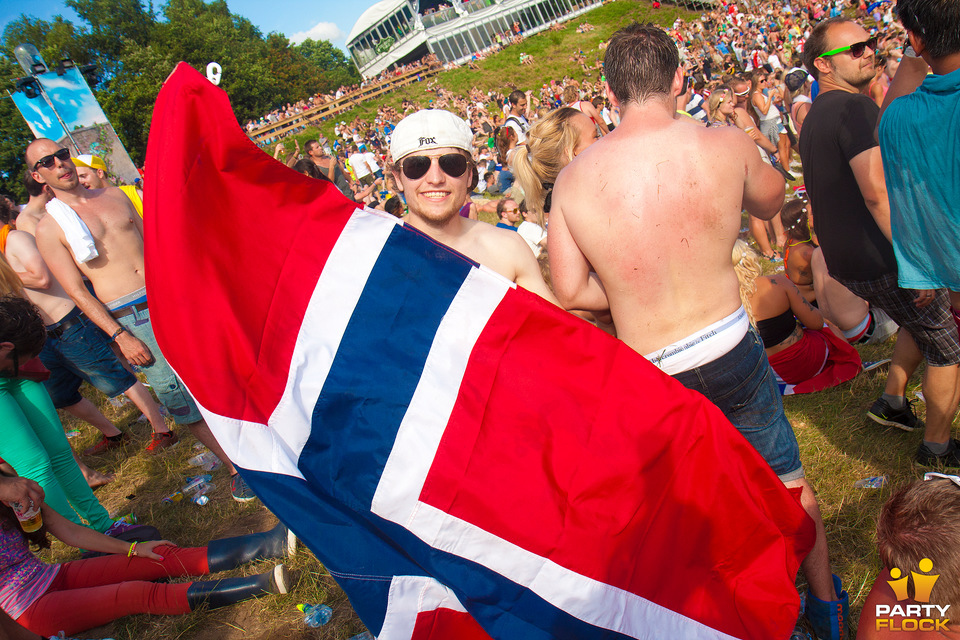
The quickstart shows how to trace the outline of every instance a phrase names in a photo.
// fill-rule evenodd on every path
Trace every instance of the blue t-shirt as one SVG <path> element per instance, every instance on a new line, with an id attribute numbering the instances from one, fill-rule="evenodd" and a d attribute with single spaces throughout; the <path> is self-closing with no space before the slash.
<path id="1" fill-rule="evenodd" d="M 928 75 L 916 91 L 893 101 L 883 115 L 879 128 L 879 138 L 890 207 L 893 243 L 899 272 L 898 279 L 901 288 L 918 289 L 948 288 L 960 292 L 960 143 L 960 69 L 944 75 Z"/>
<path id="2" fill-rule="evenodd" d="M 517 228 L 511 225 L 502 222 L 498 222 L 495 227 L 502 228 L 517 231 Z"/>

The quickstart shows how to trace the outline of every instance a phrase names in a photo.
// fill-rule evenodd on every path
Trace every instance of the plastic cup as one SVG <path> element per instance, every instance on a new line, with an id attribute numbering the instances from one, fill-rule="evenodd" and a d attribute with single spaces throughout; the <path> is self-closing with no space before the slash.
<path id="1" fill-rule="evenodd" d="M 28 505 L 24 505 L 18 502 L 13 504 L 12 507 L 24 532 L 31 533 L 40 529 L 43 523 L 41 509 L 31 500 Z"/>

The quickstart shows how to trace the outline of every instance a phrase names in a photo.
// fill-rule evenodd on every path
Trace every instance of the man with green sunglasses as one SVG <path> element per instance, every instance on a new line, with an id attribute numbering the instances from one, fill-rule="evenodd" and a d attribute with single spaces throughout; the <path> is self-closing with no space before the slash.
<path id="1" fill-rule="evenodd" d="M 816 26 L 805 44 L 806 65 L 819 81 L 821 90 L 807 114 L 799 140 L 805 182 L 814 212 L 814 225 L 830 275 L 854 293 L 885 312 L 901 327 L 883 394 L 866 413 L 873 422 L 907 431 L 925 429 L 916 457 L 918 465 L 960 467 L 960 442 L 951 438 L 951 425 L 957 406 L 958 365 L 960 361 L 960 343 L 946 288 L 911 284 L 905 289 L 893 244 L 891 212 L 880 149 L 875 135 L 880 110 L 868 96 L 859 93 L 875 76 L 875 56 L 867 32 L 854 21 L 834 17 Z M 926 400 L 926 424 L 918 420 L 905 396 L 906 383 L 922 361 L 927 363 L 922 389 Z M 936 133 L 955 146 L 941 127 Z M 941 156 L 940 161 L 949 166 L 949 159 Z M 897 234 L 905 233 L 898 224 Z"/>

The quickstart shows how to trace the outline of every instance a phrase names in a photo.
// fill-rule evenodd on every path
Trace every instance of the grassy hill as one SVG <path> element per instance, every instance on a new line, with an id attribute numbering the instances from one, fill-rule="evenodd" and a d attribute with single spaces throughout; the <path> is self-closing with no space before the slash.
<path id="1" fill-rule="evenodd" d="M 856 489 L 853 482 L 866 476 L 888 475 L 896 485 L 923 475 L 911 462 L 922 434 L 883 428 L 866 420 L 864 413 L 882 390 L 885 374 L 883 370 L 862 375 L 842 387 L 812 395 L 785 397 L 784 405 L 796 432 L 808 478 L 816 489 L 825 521 L 833 566 L 850 594 L 854 628 L 865 597 L 879 567 L 874 538 L 875 521 L 881 504 L 890 495 L 890 489 Z M 87 460 L 95 469 L 117 472 L 117 481 L 97 491 L 109 511 L 121 515 L 134 510 L 142 522 L 155 525 L 169 538 L 182 545 L 200 545 L 212 538 L 271 526 L 276 520 L 257 502 L 241 506 L 230 499 L 226 474 L 221 470 L 214 473 L 218 489 L 204 508 L 188 503 L 169 505 L 161 500 L 180 486 L 184 477 L 197 472 L 185 462 L 192 454 L 192 438 L 180 429 L 184 441 L 178 448 L 153 458 L 142 451 L 149 438 L 149 427 L 137 421 L 138 413 L 129 405 L 117 409 L 101 399 L 102 410 L 122 428 L 134 434 L 134 442 L 125 449 Z M 345 639 L 364 629 L 341 590 L 309 552 L 303 551 L 292 564 L 304 572 L 295 593 L 220 610 L 173 617 L 134 616 L 82 637 L 114 636 L 119 640 L 250 640 L 284 638 Z M 470 88 L 505 91 L 509 84 L 531 89 L 566 75 L 583 78 L 581 69 L 569 61 L 570 54 L 581 49 L 592 64 L 599 52 L 597 45 L 632 20 L 670 25 L 677 16 L 693 17 L 681 9 L 669 6 L 656 11 L 644 2 L 621 0 L 605 5 L 568 24 L 564 30 L 543 32 L 480 62 L 478 71 L 462 68 L 440 74 L 436 83 L 462 95 Z M 332 622 L 319 630 L 304 629 L 294 605 L 300 602 L 326 602 L 336 610 Z M 426 104 L 426 82 L 392 92 L 383 102 L 398 107 L 405 98 Z M 79 427 L 82 433 L 73 442 L 77 451 L 96 442 L 100 434 L 63 414 L 66 428 Z M 891 343 L 860 349 L 865 361 L 890 357 Z M 336 118 L 349 121 L 356 117 L 372 120 L 377 104 L 369 103 Z M 296 136 L 301 143 L 320 134 L 333 137 L 332 122 Z M 45 557 L 59 561 L 77 557 L 58 543 Z M 589 21 L 597 30 L 583 34 L 575 33 L 577 22 Z M 532 66 L 521 66 L 517 60 L 521 51 L 535 57 Z M 264 570 L 269 563 L 224 574 L 241 575 Z M 909 383 L 908 398 L 920 387 L 916 376 Z M 97 397 L 89 388 L 86 396 Z"/>

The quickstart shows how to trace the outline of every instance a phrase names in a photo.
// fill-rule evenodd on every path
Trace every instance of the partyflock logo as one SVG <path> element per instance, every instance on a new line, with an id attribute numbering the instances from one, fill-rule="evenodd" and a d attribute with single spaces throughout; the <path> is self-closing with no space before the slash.
<path id="1" fill-rule="evenodd" d="M 908 592 L 908 583 L 912 577 L 914 589 L 914 601 L 918 604 L 876 604 L 876 629 L 894 631 L 949 631 L 947 615 L 950 605 L 929 604 L 933 588 L 940 576 L 930 573 L 933 569 L 933 562 L 928 558 L 922 558 L 917 565 L 920 573 L 913 571 L 907 576 L 898 568 L 891 569 L 890 574 L 892 580 L 887 581 L 893 591 L 898 603 L 910 599 Z"/>

